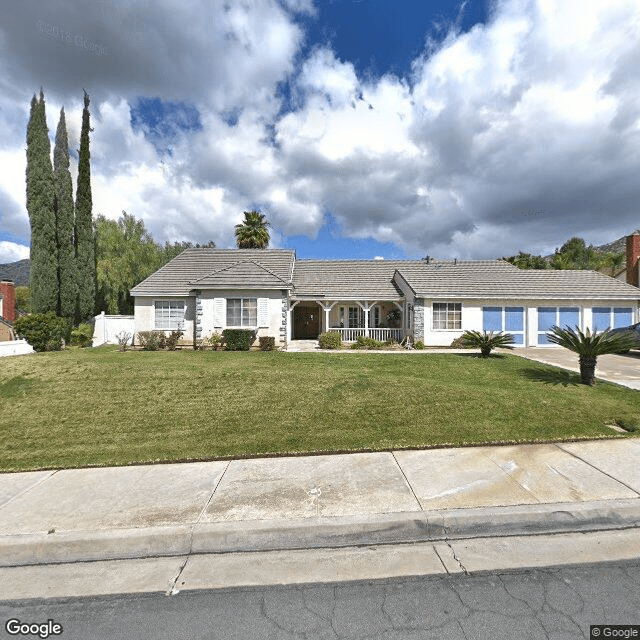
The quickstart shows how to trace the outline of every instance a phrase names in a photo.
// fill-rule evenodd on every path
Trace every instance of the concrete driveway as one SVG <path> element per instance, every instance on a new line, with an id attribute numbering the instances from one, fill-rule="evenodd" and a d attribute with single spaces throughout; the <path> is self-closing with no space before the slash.
<path id="1" fill-rule="evenodd" d="M 624 355 L 609 354 L 598 357 L 595 377 L 640 390 L 640 351 L 636 350 Z M 510 352 L 525 358 L 579 372 L 578 355 L 564 348 L 542 347 L 534 348 L 517 348 Z"/>

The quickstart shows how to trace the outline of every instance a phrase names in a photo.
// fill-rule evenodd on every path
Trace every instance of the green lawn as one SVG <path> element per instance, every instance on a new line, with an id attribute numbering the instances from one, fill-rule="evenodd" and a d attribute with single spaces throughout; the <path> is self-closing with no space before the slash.
<path id="1" fill-rule="evenodd" d="M 338 354 L 206 352 L 119 352 L 112 346 L 0 359 L 0 471 L 137 463 L 276 453 L 401 448 L 493 442 L 518 442 L 615 436 L 606 425 L 618 418 L 640 420 L 640 392 L 601 382 L 594 389 L 578 384 L 579 375 L 509 355 L 482 359 L 473 354 Z"/>

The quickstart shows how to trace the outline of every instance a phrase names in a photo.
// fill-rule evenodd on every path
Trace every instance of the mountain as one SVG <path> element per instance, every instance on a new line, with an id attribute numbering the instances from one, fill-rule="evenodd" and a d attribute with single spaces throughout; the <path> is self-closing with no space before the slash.
<path id="1" fill-rule="evenodd" d="M 624 236 L 610 243 L 593 247 L 598 251 L 603 252 L 607 252 L 622 253 L 626 252 L 626 240 L 627 236 Z M 632 232 L 627 235 L 640 234 L 640 229 Z"/>
<path id="2" fill-rule="evenodd" d="M 16 262 L 4 264 L 0 264 L 0 280 L 9 280 L 14 282 L 15 286 L 29 286 L 30 270 L 30 259 L 24 259 Z"/>

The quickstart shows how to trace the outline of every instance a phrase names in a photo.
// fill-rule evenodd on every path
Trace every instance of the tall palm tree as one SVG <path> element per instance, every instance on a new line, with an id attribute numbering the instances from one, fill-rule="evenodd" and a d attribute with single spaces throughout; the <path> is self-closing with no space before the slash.
<path id="1" fill-rule="evenodd" d="M 582 383 L 591 386 L 595 385 L 595 372 L 597 357 L 601 355 L 623 352 L 635 346 L 634 338 L 625 333 L 613 333 L 607 329 L 600 333 L 586 329 L 584 333 L 577 327 L 573 329 L 567 326 L 562 328 L 554 325 L 547 335 L 549 341 L 564 347 L 578 354 L 581 379 Z"/>
<path id="2" fill-rule="evenodd" d="M 245 249 L 265 249 L 268 247 L 270 236 L 268 229 L 270 223 L 266 220 L 264 215 L 254 210 L 244 213 L 245 218 L 244 223 L 235 225 L 235 235 L 238 248 Z"/>

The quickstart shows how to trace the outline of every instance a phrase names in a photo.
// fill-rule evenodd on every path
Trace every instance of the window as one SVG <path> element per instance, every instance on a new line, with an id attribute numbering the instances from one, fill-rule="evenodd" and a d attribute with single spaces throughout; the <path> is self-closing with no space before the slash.
<path id="1" fill-rule="evenodd" d="M 524 307 L 483 307 L 483 331 L 504 332 L 514 335 L 514 344 L 520 345 L 524 344 Z"/>
<path id="2" fill-rule="evenodd" d="M 433 330 L 461 330 L 461 303 L 433 303 Z"/>
<path id="3" fill-rule="evenodd" d="M 538 307 L 538 345 L 547 344 L 551 344 L 546 334 L 555 325 L 563 328 L 568 327 L 573 328 L 580 325 L 580 309 L 576 307 Z"/>
<path id="4" fill-rule="evenodd" d="M 185 312 L 185 301 L 170 301 L 155 301 L 155 328 L 161 330 L 170 330 L 183 328 Z"/>
<path id="5" fill-rule="evenodd" d="M 257 298 L 245 298 L 241 299 L 227 299 L 227 326 L 236 327 L 246 326 L 253 327 L 257 327 Z"/>
<path id="6" fill-rule="evenodd" d="M 592 325 L 594 330 L 598 331 L 602 331 L 609 328 L 617 328 L 627 326 L 633 323 L 633 308 L 605 307 L 594 307 L 592 311 Z"/>

